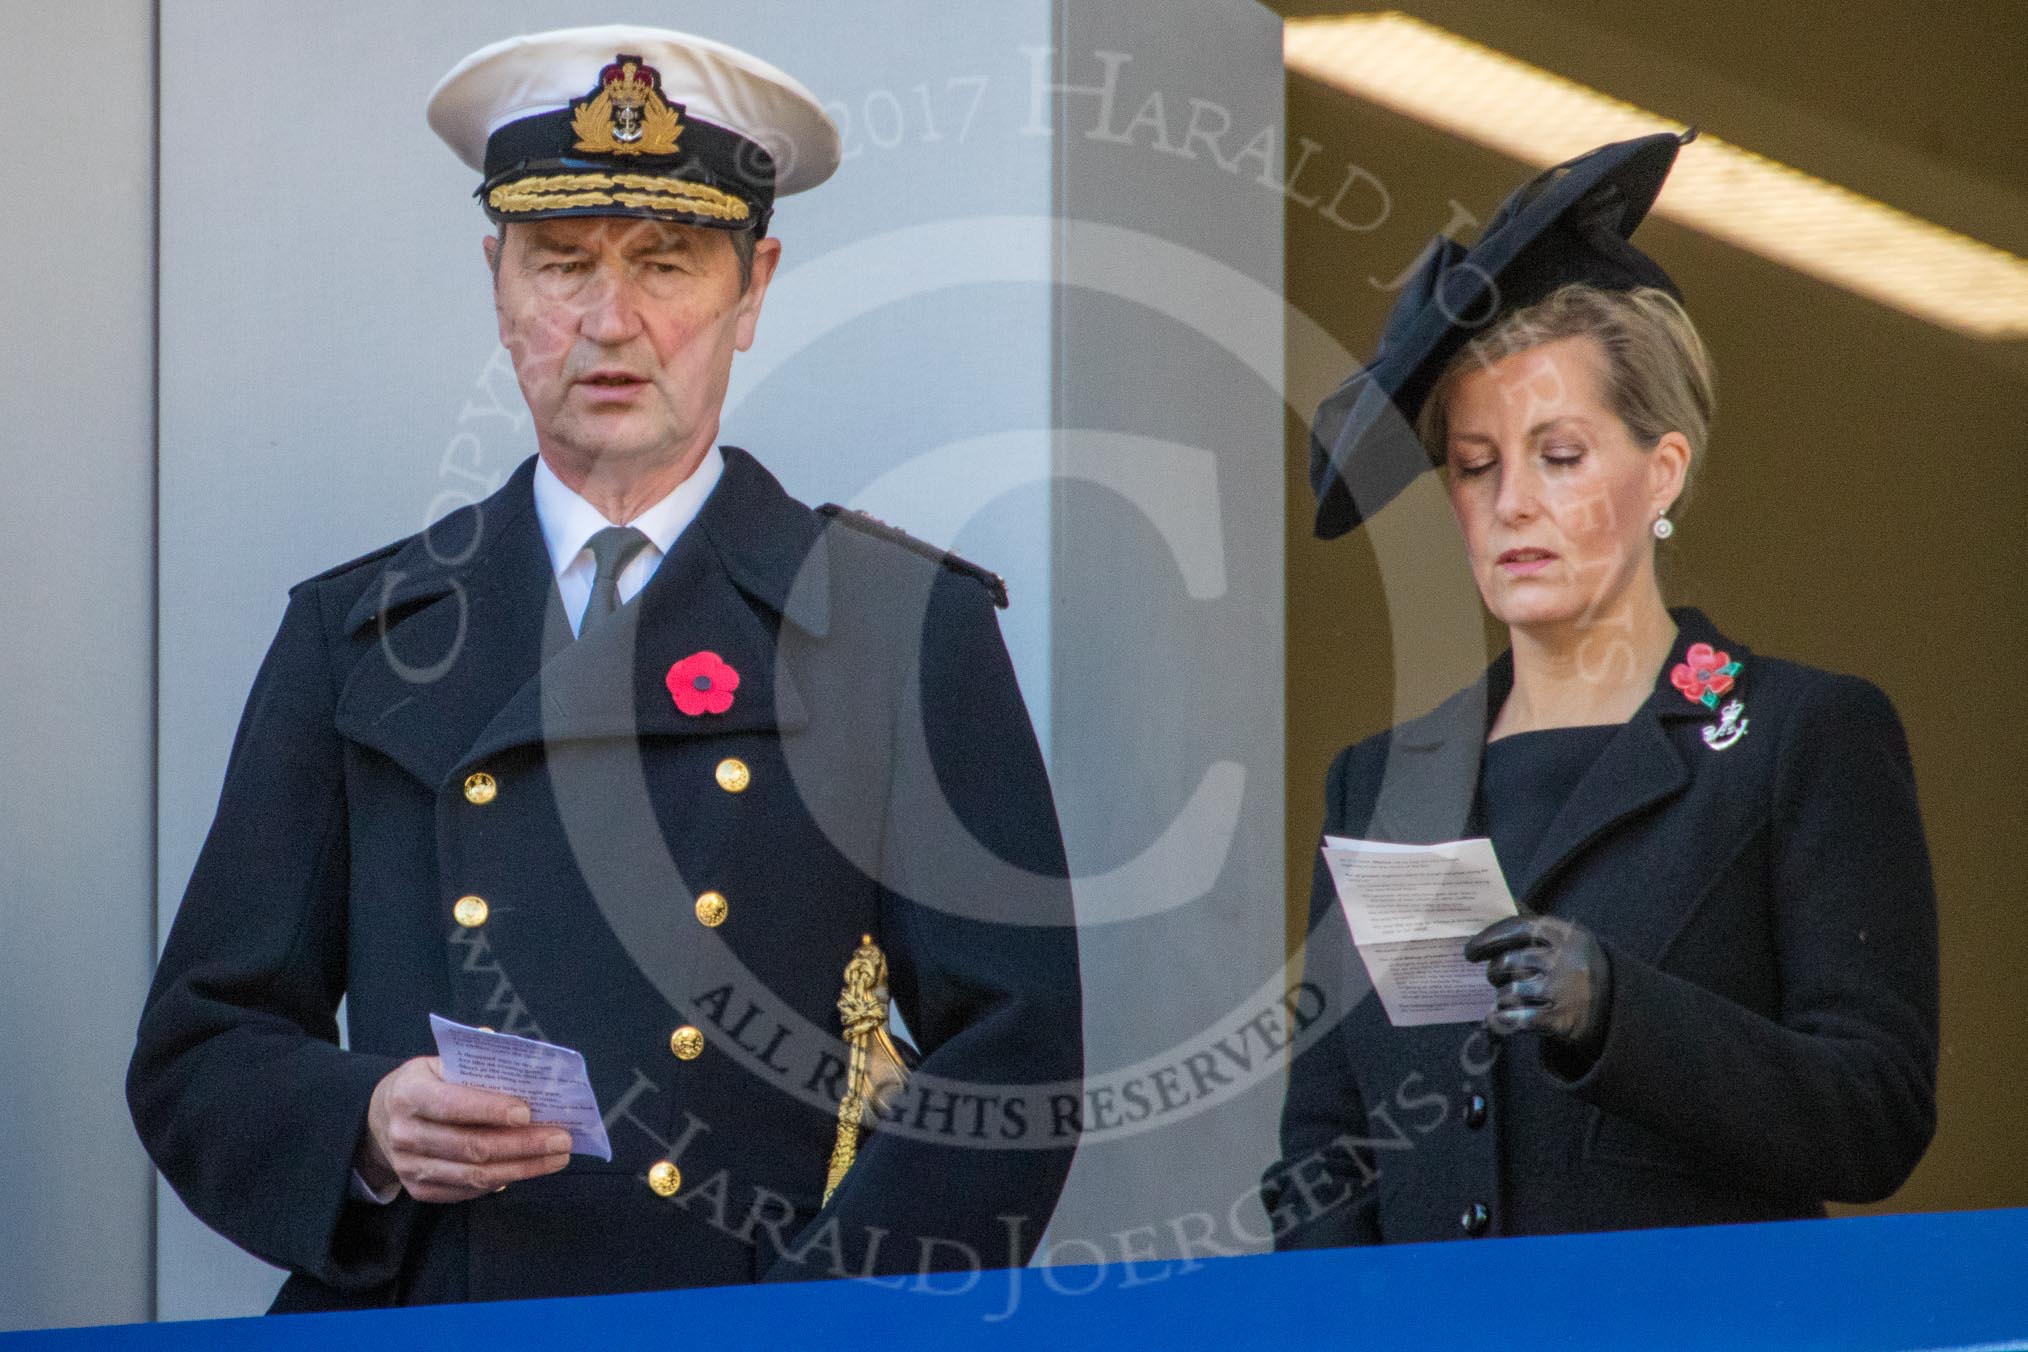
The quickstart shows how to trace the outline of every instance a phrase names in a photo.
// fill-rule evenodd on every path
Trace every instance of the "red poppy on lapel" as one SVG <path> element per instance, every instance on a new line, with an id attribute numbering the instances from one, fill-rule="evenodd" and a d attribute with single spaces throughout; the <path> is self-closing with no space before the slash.
<path id="1" fill-rule="evenodd" d="M 673 664 L 667 673 L 666 684 L 679 711 L 688 716 L 724 713 L 731 708 L 740 680 L 738 672 L 712 651 L 699 651 Z"/>
<path id="2" fill-rule="evenodd" d="M 1701 642 L 1689 646 L 1684 661 L 1671 670 L 1671 682 L 1689 701 L 1715 709 L 1719 698 L 1733 687 L 1735 677 L 1741 669 L 1741 664 L 1731 660 L 1726 652 L 1714 650 L 1710 644 Z"/>

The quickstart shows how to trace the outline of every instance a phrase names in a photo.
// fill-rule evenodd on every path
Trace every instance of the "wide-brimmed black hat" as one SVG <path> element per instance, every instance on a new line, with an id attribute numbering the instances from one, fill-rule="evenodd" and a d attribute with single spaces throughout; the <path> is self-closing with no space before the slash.
<path id="1" fill-rule="evenodd" d="M 1435 381 L 1464 343 L 1505 315 L 1544 298 L 1563 285 L 1580 281 L 1612 291 L 1654 286 L 1680 298 L 1679 290 L 1659 265 L 1627 241 L 1659 193 L 1681 146 L 1694 137 L 1695 129 L 1614 142 L 1554 167 L 1531 180 L 1504 201 L 1470 250 L 1440 234 L 1425 251 L 1389 314 L 1375 357 L 1321 403 L 1311 429 L 1311 480 L 1317 497 L 1316 534 L 1325 540 L 1342 535 L 1385 506 L 1433 463 L 1414 426 Z"/>

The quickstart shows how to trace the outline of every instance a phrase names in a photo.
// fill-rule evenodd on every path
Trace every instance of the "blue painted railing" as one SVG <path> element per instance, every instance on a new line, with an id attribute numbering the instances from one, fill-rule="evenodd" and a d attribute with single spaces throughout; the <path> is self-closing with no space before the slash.
<path id="1" fill-rule="evenodd" d="M 2028 1209 L 1580 1236 L 952 1276 L 890 1286 L 853 1282 L 22 1333 L 0 1336 L 0 1352 L 262 1352 L 370 1349 L 374 1352 L 541 1352 L 740 1348 L 971 1352 L 1113 1347 L 1148 1352 L 1201 1348 L 1486 1348 L 1506 1352 L 1537 1348 L 2028 1349 Z"/>

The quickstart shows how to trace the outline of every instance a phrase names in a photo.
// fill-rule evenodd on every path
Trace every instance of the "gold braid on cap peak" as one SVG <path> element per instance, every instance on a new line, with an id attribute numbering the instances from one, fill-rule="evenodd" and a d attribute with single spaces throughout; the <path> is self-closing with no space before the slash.
<path id="1" fill-rule="evenodd" d="M 708 185 L 646 174 L 588 172 L 522 178 L 491 189 L 486 200 L 495 211 L 509 215 L 539 211 L 615 205 L 670 211 L 735 222 L 748 220 L 752 208 L 741 198 Z"/>

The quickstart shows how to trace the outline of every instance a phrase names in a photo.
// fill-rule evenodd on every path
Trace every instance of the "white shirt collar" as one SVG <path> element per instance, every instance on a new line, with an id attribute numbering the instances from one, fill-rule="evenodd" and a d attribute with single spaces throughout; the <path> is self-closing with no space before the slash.
<path id="1" fill-rule="evenodd" d="M 593 535 L 611 524 L 598 509 L 562 482 L 539 456 L 533 479 L 534 504 L 541 530 L 555 573 L 560 577 L 583 558 L 588 565 L 587 543 Z M 715 446 L 709 449 L 695 471 L 666 496 L 624 525 L 632 525 L 648 536 L 655 562 L 666 553 L 700 510 L 723 473 L 723 455 Z"/>

